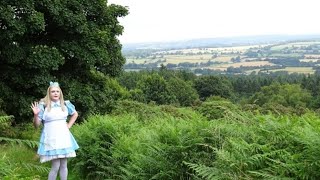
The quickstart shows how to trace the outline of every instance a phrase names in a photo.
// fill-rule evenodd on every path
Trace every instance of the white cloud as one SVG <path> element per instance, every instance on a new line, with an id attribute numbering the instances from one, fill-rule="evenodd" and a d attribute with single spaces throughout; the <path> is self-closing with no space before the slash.
<path id="1" fill-rule="evenodd" d="M 124 32 L 120 39 L 123 43 L 136 42 L 165 41 L 210 37 L 240 36 L 245 35 L 274 34 L 297 34 L 320 33 L 320 24 L 318 18 L 318 10 L 319 4 L 317 0 L 292 0 L 290 1 L 282 0 L 191 0 L 110 0 L 107 2 L 123 5 L 129 7 L 130 14 L 119 21 L 124 27 Z"/>

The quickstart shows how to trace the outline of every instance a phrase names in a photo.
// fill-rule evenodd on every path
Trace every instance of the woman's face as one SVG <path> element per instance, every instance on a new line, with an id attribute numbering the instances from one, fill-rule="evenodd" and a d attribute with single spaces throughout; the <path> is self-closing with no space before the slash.
<path id="1" fill-rule="evenodd" d="M 50 98 L 52 101 L 56 101 L 55 102 L 60 100 L 60 88 L 56 87 L 52 87 L 51 89 L 50 87 Z"/>

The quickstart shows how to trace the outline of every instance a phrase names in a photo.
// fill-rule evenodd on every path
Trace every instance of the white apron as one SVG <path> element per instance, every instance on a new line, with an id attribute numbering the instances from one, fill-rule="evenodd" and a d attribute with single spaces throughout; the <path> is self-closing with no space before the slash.
<path id="1" fill-rule="evenodd" d="M 72 147 L 69 128 L 67 126 L 66 118 L 68 114 L 65 112 L 61 110 L 61 106 L 56 108 L 51 108 L 50 112 L 45 111 L 44 114 L 45 119 L 43 132 L 44 134 L 44 147 L 45 151 L 47 151 L 61 149 Z M 50 117 L 51 118 L 46 118 L 46 117 Z"/>

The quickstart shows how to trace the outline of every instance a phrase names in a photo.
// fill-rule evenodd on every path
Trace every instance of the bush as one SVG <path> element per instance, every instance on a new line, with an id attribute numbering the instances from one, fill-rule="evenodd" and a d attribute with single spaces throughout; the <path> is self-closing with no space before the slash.
<path id="1" fill-rule="evenodd" d="M 202 114 L 205 117 L 210 120 L 213 120 L 220 119 L 228 115 L 228 113 L 232 112 L 233 111 L 237 111 L 238 109 L 238 107 L 231 102 L 227 100 L 223 100 L 223 99 L 215 101 L 216 98 L 211 98 L 211 100 L 203 102 L 200 106 L 195 107 L 195 110 Z"/>
<path id="2" fill-rule="evenodd" d="M 80 174 L 82 178 L 89 179 L 104 179 L 108 178 L 115 179 L 186 179 L 191 178 L 192 172 L 182 161 L 195 162 L 202 162 L 208 165 L 214 158 L 213 151 L 200 144 L 206 143 L 210 134 L 203 130 L 209 127 L 209 122 L 202 120 L 198 115 L 187 121 L 168 116 L 154 116 L 148 121 L 142 121 L 136 117 L 133 113 L 127 115 L 124 111 L 121 115 L 113 116 L 92 116 L 82 124 L 74 126 L 73 132 L 80 146 L 77 157 L 72 159 L 72 164 L 74 164 L 74 170 Z"/>
<path id="3" fill-rule="evenodd" d="M 148 121 L 140 121 L 133 113 L 114 116 L 93 116 L 82 124 L 74 126 L 73 131 L 80 145 L 77 158 L 73 158 L 71 163 L 75 164 L 74 168 L 84 178 L 93 179 L 219 179 L 319 179 L 320 175 L 319 171 L 320 133 L 320 118 L 314 114 L 308 113 L 302 116 L 275 116 L 271 114 L 253 116 L 249 113 L 242 113 L 236 110 L 231 110 L 219 121 L 206 121 L 197 113 L 186 113 L 187 109 L 180 109 L 183 114 L 193 114 L 192 118 L 185 120 L 168 116 L 154 116 Z M 164 110 L 175 115 L 176 111 L 170 111 L 168 106 L 164 106 Z M 203 103 L 212 103 L 227 104 L 224 100 Z M 233 108 L 232 104 L 229 109 Z"/>
<path id="4" fill-rule="evenodd" d="M 134 114 L 140 122 L 141 121 L 149 121 L 156 118 L 157 117 L 163 117 L 167 116 L 160 110 L 159 106 L 154 105 L 150 104 L 146 104 L 139 102 L 127 100 L 121 100 L 123 101 L 118 101 L 115 106 L 115 107 L 111 113 L 113 115 L 117 115 L 115 116 L 126 114 Z"/>
<path id="5" fill-rule="evenodd" d="M 13 121 L 13 116 L 0 116 L 0 137 L 15 137 L 17 133 L 11 125 Z"/>
<path id="6" fill-rule="evenodd" d="M 92 84 L 84 84 L 80 82 L 75 82 L 77 81 L 66 83 L 67 85 L 66 90 L 64 90 L 66 98 L 70 99 L 72 103 L 74 103 L 76 108 L 79 113 L 80 121 L 81 121 L 87 117 L 92 114 L 106 114 L 111 112 L 115 105 L 117 100 L 125 99 L 129 97 L 129 93 L 122 87 L 119 84 L 116 80 L 111 78 L 107 77 L 100 73 L 92 73 L 92 78 L 96 79 L 98 83 Z"/>

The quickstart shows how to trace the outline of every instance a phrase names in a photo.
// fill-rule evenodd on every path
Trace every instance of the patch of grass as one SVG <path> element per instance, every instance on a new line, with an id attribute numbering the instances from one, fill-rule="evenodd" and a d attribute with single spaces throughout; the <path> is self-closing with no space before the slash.
<path id="1" fill-rule="evenodd" d="M 6 144 L 1 144 L 0 147 L 0 158 L 1 164 L 5 165 L 2 170 L 8 173 L 0 174 L 5 177 L 0 177 L 0 178 L 7 179 L 45 179 L 47 176 L 49 168 L 49 164 L 40 164 L 37 154 L 35 149 L 32 149 L 22 145 Z"/>

